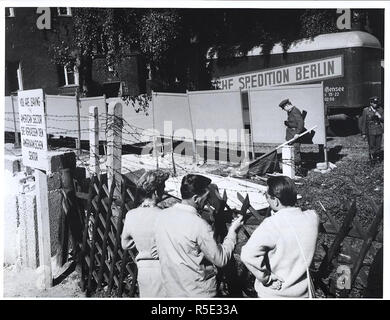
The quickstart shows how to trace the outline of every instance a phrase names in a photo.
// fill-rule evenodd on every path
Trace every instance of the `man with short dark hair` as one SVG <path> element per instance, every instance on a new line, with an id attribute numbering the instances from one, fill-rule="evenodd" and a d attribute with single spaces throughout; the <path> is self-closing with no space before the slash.
<path id="1" fill-rule="evenodd" d="M 362 132 L 363 138 L 367 136 L 369 147 L 369 154 L 370 162 L 373 164 L 380 159 L 382 143 L 382 139 L 384 130 L 383 122 L 384 124 L 384 113 L 383 108 L 380 107 L 379 102 L 379 98 L 375 96 L 370 98 L 370 106 L 365 108 L 364 109 L 362 115 Z"/>
<path id="2" fill-rule="evenodd" d="M 315 250 L 318 232 L 319 218 L 314 210 L 303 211 L 295 206 L 297 199 L 297 193 L 294 182 L 286 176 L 278 176 L 267 179 L 268 188 L 266 198 L 269 205 L 273 212 L 271 216 L 265 219 L 253 233 L 247 243 L 242 247 L 241 256 L 242 261 L 256 278 L 255 289 L 259 297 L 263 298 L 275 297 L 309 297 L 307 270 L 312 260 Z"/>
<path id="3" fill-rule="evenodd" d="M 289 99 L 285 99 L 280 102 L 279 107 L 286 111 L 288 115 L 287 119 L 284 123 L 286 127 L 286 135 L 285 139 L 288 141 L 299 136 L 304 130 L 304 120 L 300 110 L 297 107 L 293 106 Z M 300 149 L 301 143 L 299 139 L 296 139 L 292 144 L 294 147 L 294 159 L 297 172 L 299 172 L 301 164 L 301 156 Z"/>
<path id="4" fill-rule="evenodd" d="M 201 175 L 189 174 L 183 177 L 180 190 L 182 197 L 182 203 L 176 204 L 172 207 L 164 210 L 157 221 L 155 230 L 157 249 L 161 267 L 163 284 L 169 297 L 213 297 L 217 295 L 216 268 L 225 266 L 231 257 L 237 240 L 237 232 L 242 224 L 242 216 L 234 219 L 222 244 L 218 244 L 215 240 L 212 228 L 205 220 L 200 217 L 199 213 L 204 207 L 208 200 L 210 179 Z"/>

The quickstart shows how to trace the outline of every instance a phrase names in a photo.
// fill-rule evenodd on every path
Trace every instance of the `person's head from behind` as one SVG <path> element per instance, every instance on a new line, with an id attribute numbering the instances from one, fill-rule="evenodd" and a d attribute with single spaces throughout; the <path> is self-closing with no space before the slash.
<path id="1" fill-rule="evenodd" d="M 270 177 L 267 181 L 268 188 L 266 195 L 267 202 L 269 203 L 270 207 L 273 211 L 278 211 L 286 207 L 291 207 L 295 205 L 297 200 L 297 191 L 293 180 L 288 177 L 284 176 L 279 176 L 275 177 Z"/>
<path id="2" fill-rule="evenodd" d="M 183 202 L 192 206 L 200 210 L 204 207 L 207 201 L 209 193 L 209 186 L 212 181 L 208 178 L 201 175 L 191 174 L 187 174 L 189 175 L 184 176 L 182 180 L 180 189 Z"/>
<path id="3" fill-rule="evenodd" d="M 164 192 L 165 186 L 165 182 L 169 177 L 169 173 L 161 170 L 151 170 L 144 173 L 138 180 L 136 184 L 137 190 L 137 197 L 139 202 L 143 202 L 144 200 L 149 199 L 154 200 L 155 202 L 162 198 Z"/>

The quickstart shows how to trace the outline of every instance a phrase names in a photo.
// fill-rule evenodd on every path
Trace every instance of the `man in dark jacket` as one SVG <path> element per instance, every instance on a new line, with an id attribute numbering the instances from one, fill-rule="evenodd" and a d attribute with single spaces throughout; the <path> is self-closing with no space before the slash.
<path id="1" fill-rule="evenodd" d="M 286 129 L 286 141 L 290 140 L 294 138 L 298 137 L 298 135 L 304 131 L 304 120 L 301 113 L 299 109 L 293 106 L 289 99 L 286 99 L 280 102 L 279 107 L 286 111 L 288 115 L 287 121 L 284 122 Z M 301 162 L 300 147 L 301 143 L 299 138 L 292 143 L 294 147 L 294 154 L 296 170 L 298 173 L 300 170 Z"/>
<path id="2" fill-rule="evenodd" d="M 367 135 L 367 138 L 369 146 L 369 152 L 370 162 L 373 163 L 380 160 L 382 140 L 384 129 L 383 122 L 384 124 L 384 113 L 383 108 L 380 107 L 379 102 L 379 98 L 375 96 L 370 98 L 370 103 L 369 107 L 364 108 L 362 115 L 362 134 L 364 139 Z"/>

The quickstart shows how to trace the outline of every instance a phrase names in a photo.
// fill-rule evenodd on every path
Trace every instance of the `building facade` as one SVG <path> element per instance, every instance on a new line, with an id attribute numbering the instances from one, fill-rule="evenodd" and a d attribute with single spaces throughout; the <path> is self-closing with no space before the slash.
<path id="1" fill-rule="evenodd" d="M 43 88 L 46 94 L 74 95 L 79 85 L 79 74 L 76 68 L 58 64 L 53 61 L 50 51 L 50 46 L 60 31 L 66 34 L 71 32 L 73 20 L 72 15 L 72 9 L 68 7 L 36 8 L 30 7 L 26 8 L 19 7 L 15 8 L 6 8 L 5 57 L 5 95 L 17 94 L 17 90 L 25 90 L 39 88 Z M 147 80 L 146 66 L 143 58 L 138 54 L 133 54 L 123 59 L 118 67 L 117 71 L 108 66 L 104 57 L 97 56 L 92 63 L 92 74 L 93 90 L 87 95 L 100 95 L 105 94 L 108 98 L 120 95 L 129 95 L 133 96 L 145 93 Z M 50 21 L 42 21 L 45 10 L 50 10 L 48 17 Z M 46 28 L 42 28 L 41 23 L 45 24 Z"/>

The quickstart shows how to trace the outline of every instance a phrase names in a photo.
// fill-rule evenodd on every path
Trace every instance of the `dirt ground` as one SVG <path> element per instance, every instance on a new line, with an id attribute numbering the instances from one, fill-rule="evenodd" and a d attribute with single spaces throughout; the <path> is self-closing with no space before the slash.
<path id="1" fill-rule="evenodd" d="M 32 269 L 24 269 L 20 271 L 17 271 L 15 266 L 7 266 L 3 268 L 3 279 L 4 283 L 3 290 L 3 294 L 4 298 L 48 298 L 46 297 L 55 298 L 72 298 L 85 297 L 85 294 L 81 290 L 77 283 L 80 281 L 78 274 L 74 272 L 67 277 L 63 282 L 51 288 L 46 290 L 42 288 L 41 284 L 39 271 Z"/>

